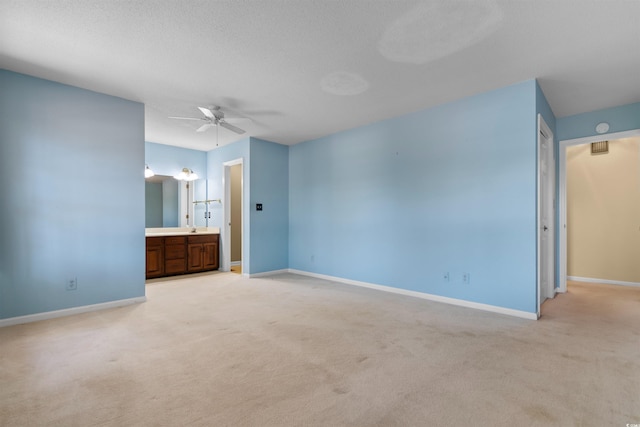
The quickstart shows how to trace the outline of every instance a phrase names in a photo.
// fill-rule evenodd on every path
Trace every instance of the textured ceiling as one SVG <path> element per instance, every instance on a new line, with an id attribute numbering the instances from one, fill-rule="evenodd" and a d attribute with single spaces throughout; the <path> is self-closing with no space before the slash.
<path id="1" fill-rule="evenodd" d="M 537 77 L 557 117 L 640 101 L 640 0 L 430 0 L 424 1 L 378 0 L 307 1 L 299 0 L 212 1 L 140 0 L 0 0 L 0 67 L 145 103 L 146 107 L 146 140 L 205 151 L 242 138 L 224 128 L 196 134 L 197 122 L 171 120 L 168 116 L 199 116 L 198 106 L 221 105 L 227 114 L 252 118 L 252 122 L 240 124 L 253 136 L 284 144 L 292 144 L 422 109 Z"/>

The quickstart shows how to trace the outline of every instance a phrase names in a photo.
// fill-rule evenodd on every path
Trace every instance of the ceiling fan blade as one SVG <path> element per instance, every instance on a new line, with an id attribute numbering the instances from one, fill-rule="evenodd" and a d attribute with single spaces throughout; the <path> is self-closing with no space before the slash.
<path id="1" fill-rule="evenodd" d="M 210 123 L 208 123 L 203 125 L 196 130 L 198 132 L 203 132 L 209 129 L 210 128 L 216 126 Z"/>
<path id="2" fill-rule="evenodd" d="M 210 109 L 203 107 L 198 107 L 199 110 L 208 118 L 212 119 L 215 117 L 213 113 Z"/>
<path id="3" fill-rule="evenodd" d="M 241 134 L 245 133 L 245 131 L 244 130 L 230 124 L 225 121 L 219 121 L 219 125 L 223 127 L 236 133 Z"/>
<path id="4" fill-rule="evenodd" d="M 204 120 L 201 118 L 183 117 L 179 117 L 171 116 L 168 118 L 172 119 L 189 120 L 199 120 L 197 121 Z"/>
<path id="5" fill-rule="evenodd" d="M 225 117 L 224 120 L 225 122 L 230 123 L 251 123 L 252 121 L 252 119 L 244 117 Z"/>

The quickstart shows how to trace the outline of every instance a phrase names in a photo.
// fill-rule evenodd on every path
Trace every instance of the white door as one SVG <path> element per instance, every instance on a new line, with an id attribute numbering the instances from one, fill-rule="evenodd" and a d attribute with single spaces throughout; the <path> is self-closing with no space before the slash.
<path id="1" fill-rule="evenodd" d="M 538 115 L 538 231 L 538 314 L 540 305 L 548 298 L 553 298 L 555 294 L 555 229 L 554 225 L 555 219 L 555 169 L 553 135 L 541 116 Z"/>

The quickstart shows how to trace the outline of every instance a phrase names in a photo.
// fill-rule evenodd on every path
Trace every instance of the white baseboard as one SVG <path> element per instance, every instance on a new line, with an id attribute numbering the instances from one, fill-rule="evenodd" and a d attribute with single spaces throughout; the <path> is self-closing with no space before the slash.
<path id="1" fill-rule="evenodd" d="M 621 281 L 602 279 L 592 278 L 588 278 L 573 276 L 567 276 L 567 280 L 583 282 L 592 283 L 608 284 L 626 286 L 640 287 L 640 282 L 631 282 Z"/>
<path id="2" fill-rule="evenodd" d="M 230 266 L 237 266 L 242 265 L 242 261 L 231 261 L 230 264 Z"/>
<path id="3" fill-rule="evenodd" d="M 146 302 L 147 298 L 145 296 L 134 298 L 119 300 L 96 304 L 69 308 L 65 309 L 34 314 L 3 319 L 0 319 L 0 327 L 8 326 L 45 320 L 78 314 L 106 309 L 119 307 Z"/>
<path id="4" fill-rule="evenodd" d="M 266 277 L 290 272 L 290 270 L 288 269 L 279 269 L 281 270 L 276 270 L 264 272 L 256 273 L 248 274 L 250 273 L 244 274 L 243 272 L 243 276 L 246 277 L 253 278 Z"/>
<path id="5" fill-rule="evenodd" d="M 425 293 L 369 283 L 309 272 L 293 269 L 288 269 L 289 273 L 302 275 L 357 286 L 398 294 L 459 306 L 497 313 L 532 320 L 538 320 L 537 313 L 523 311 L 485 304 Z"/>

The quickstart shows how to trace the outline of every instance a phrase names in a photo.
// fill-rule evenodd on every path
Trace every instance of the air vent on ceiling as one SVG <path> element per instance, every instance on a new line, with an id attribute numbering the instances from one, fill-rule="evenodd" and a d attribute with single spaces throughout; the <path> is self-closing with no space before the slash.
<path id="1" fill-rule="evenodd" d="M 591 144 L 591 153 L 592 155 L 599 154 L 606 154 L 609 152 L 608 141 L 599 141 L 601 142 L 596 142 Z"/>

